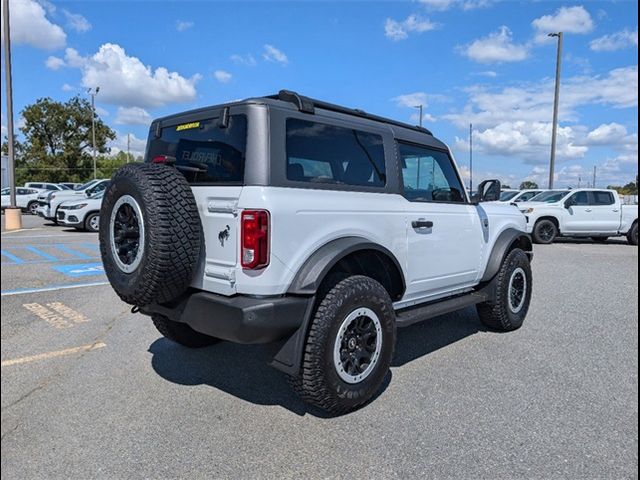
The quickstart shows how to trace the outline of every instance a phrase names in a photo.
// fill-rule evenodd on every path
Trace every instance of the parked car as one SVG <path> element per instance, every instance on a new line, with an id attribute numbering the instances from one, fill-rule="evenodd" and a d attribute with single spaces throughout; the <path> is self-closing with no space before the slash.
<path id="1" fill-rule="evenodd" d="M 51 183 L 43 182 L 28 182 L 24 184 L 24 188 L 32 188 L 40 190 L 57 191 L 67 190 L 70 188 L 60 184 Z"/>
<path id="2" fill-rule="evenodd" d="M 511 205 L 487 203 L 480 209 L 470 201 L 449 148 L 426 129 L 308 98 L 283 90 L 277 95 L 200 109 L 155 120 L 150 127 L 145 163 L 122 166 L 114 175 L 103 199 L 99 237 L 103 262 L 109 282 L 120 297 L 151 319 L 162 335 L 189 348 L 209 345 L 221 339 L 242 343 L 277 343 L 271 365 L 287 373 L 295 389 L 306 401 L 336 414 L 353 410 L 373 397 L 387 377 L 395 346 L 397 328 L 476 304 L 480 319 L 489 328 L 502 331 L 518 329 L 524 322 L 531 296 L 531 243 L 523 215 Z M 478 185 L 478 201 L 498 200 L 501 182 L 492 179 Z"/>
<path id="3" fill-rule="evenodd" d="M 521 203 L 519 202 L 530 201 L 534 197 L 544 191 L 540 189 L 527 189 L 525 190 L 517 190 L 515 191 L 511 190 L 502 192 L 499 201 L 505 203 Z"/>
<path id="4" fill-rule="evenodd" d="M 609 237 L 626 236 L 629 244 L 638 245 L 638 207 L 634 205 L 622 205 L 617 192 L 613 190 L 597 189 L 575 189 L 573 190 L 549 191 L 534 197 L 534 201 L 521 203 L 517 206 L 527 218 L 527 231 L 531 233 L 536 243 L 547 244 L 552 243 L 558 236 L 579 237 L 589 237 L 598 242 L 605 242 Z"/>
<path id="5" fill-rule="evenodd" d="M 40 191 L 34 188 L 28 188 L 18 187 L 16 190 L 16 206 L 32 214 L 35 214 L 38 204 L 37 198 Z M 10 188 L 4 188 L 1 192 L 1 204 L 3 210 L 10 205 Z"/>
<path id="6" fill-rule="evenodd" d="M 103 197 L 104 191 L 84 199 L 78 199 L 63 201 L 57 209 L 57 220 L 59 224 L 73 227 L 79 230 L 85 230 L 96 233 L 99 229 L 99 215 Z"/>
<path id="7" fill-rule="evenodd" d="M 60 204 L 65 201 L 74 199 L 78 197 L 83 198 L 92 196 L 104 190 L 109 182 L 108 178 L 89 181 L 76 190 L 69 190 L 57 192 L 47 192 L 41 193 L 38 197 L 38 201 L 39 205 L 37 211 L 38 215 L 46 219 L 57 223 L 57 210 Z"/>

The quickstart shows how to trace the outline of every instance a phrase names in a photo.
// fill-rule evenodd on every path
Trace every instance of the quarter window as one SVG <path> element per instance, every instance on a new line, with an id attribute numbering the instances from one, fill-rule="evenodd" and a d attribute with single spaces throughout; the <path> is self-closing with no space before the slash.
<path id="1" fill-rule="evenodd" d="M 411 201 L 432 202 L 445 202 L 464 203 L 465 199 L 462 186 L 449 155 L 445 152 L 426 147 L 409 144 L 399 143 L 399 149 L 402 166 L 402 172 L 404 188 L 404 197 Z"/>
<path id="2" fill-rule="evenodd" d="M 290 118 L 286 124 L 287 179 L 291 181 L 315 183 L 376 187 L 383 187 L 386 182 L 383 141 L 382 136 L 354 129 Z"/>

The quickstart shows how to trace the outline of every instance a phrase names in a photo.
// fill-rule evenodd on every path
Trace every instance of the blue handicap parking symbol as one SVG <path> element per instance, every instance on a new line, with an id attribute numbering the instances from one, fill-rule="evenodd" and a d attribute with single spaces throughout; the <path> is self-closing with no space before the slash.
<path id="1" fill-rule="evenodd" d="M 72 277 L 79 277 L 95 275 L 100 275 L 104 273 L 104 266 L 100 263 L 90 263 L 88 264 L 60 265 L 53 266 L 52 268 L 57 271 L 67 276 Z"/>

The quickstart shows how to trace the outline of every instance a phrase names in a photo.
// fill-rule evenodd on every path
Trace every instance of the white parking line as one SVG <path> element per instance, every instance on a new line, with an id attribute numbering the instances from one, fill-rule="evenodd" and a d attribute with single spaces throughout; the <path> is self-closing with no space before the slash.
<path id="1" fill-rule="evenodd" d="M 48 235 L 31 235 L 19 236 L 15 238 L 7 238 L 2 241 L 13 240 L 22 240 L 26 238 L 32 239 L 33 238 L 56 238 L 73 237 L 77 238 L 84 237 L 89 237 L 97 234 L 98 233 L 84 232 L 80 232 L 72 234 L 62 234 L 56 235 L 58 234 Z M 6 232 L 2 232 L 2 236 L 8 233 L 21 232 L 27 230 L 18 230 L 16 231 Z"/>
<path id="2" fill-rule="evenodd" d="M 97 342 L 93 344 L 45 353 L 1 361 L 1 366 L 4 367 L 26 363 L 29 363 L 35 361 L 64 356 L 77 353 L 90 351 L 106 347 L 106 344 L 102 342 Z"/>
<path id="3" fill-rule="evenodd" d="M 29 288 L 13 290 L 3 291 L 1 292 L 0 297 L 26 294 L 44 292 L 78 288 L 97 286 L 107 285 L 110 283 L 106 281 L 101 282 L 82 283 L 74 284 L 62 285 L 58 285 L 36 288 Z"/>

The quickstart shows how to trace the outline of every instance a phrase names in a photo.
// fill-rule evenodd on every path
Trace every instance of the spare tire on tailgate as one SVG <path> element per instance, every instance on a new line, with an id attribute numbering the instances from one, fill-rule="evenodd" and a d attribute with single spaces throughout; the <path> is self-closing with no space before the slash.
<path id="1" fill-rule="evenodd" d="M 202 231 L 197 205 L 189 184 L 181 173 L 169 166 L 157 164 L 128 164 L 116 171 L 105 193 L 100 214 L 101 221 L 99 234 L 101 255 L 106 274 L 112 286 L 121 299 L 128 303 L 139 306 L 170 301 L 183 293 L 190 283 L 197 267 L 201 246 Z"/>

